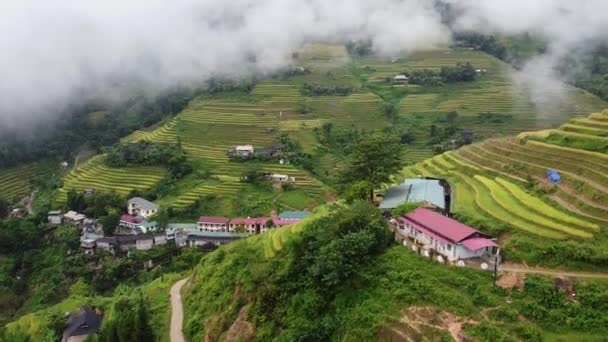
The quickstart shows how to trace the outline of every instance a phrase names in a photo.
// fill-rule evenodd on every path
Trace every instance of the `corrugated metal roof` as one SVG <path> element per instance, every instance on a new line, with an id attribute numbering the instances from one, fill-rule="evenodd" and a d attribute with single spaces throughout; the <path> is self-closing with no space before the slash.
<path id="1" fill-rule="evenodd" d="M 283 220 L 301 220 L 305 218 L 310 215 L 310 212 L 306 211 L 284 211 L 279 214 L 279 218 Z"/>
<path id="2" fill-rule="evenodd" d="M 413 203 L 426 202 L 444 210 L 445 208 L 444 188 L 440 185 L 439 180 L 411 178 L 413 179 L 407 179 L 401 184 L 397 186 L 389 188 L 385 193 L 379 208 L 384 209 L 393 209 L 405 203 Z"/>

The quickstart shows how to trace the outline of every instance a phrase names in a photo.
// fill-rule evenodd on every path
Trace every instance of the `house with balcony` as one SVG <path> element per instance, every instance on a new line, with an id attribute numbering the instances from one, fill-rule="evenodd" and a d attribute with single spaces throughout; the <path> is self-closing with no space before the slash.
<path id="1" fill-rule="evenodd" d="M 230 220 L 229 218 L 213 216 L 201 216 L 197 222 L 197 226 L 199 231 L 227 232 L 229 229 L 228 224 Z"/>
<path id="2" fill-rule="evenodd" d="M 426 208 L 419 208 L 397 219 L 398 233 L 409 240 L 413 247 L 422 250 L 426 256 L 440 255 L 439 261 L 458 262 L 456 261 L 478 258 L 489 260 L 499 260 L 499 246 L 493 238 L 470 227 L 458 221 Z"/>
<path id="3" fill-rule="evenodd" d="M 134 216 L 140 216 L 146 218 L 155 214 L 158 212 L 159 207 L 158 205 L 143 198 L 139 197 L 135 197 L 128 200 L 127 211 L 129 215 Z"/>
<path id="4" fill-rule="evenodd" d="M 265 217 L 251 218 L 234 218 L 230 219 L 229 224 L 229 232 L 235 232 L 242 228 L 244 232 L 251 234 L 259 234 L 265 232 L 267 229 L 266 224 L 269 219 Z"/>

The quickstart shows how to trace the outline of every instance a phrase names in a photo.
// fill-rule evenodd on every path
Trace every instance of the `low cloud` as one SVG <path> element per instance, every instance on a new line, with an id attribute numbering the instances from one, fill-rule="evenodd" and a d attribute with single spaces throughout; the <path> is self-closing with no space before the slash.
<path id="1" fill-rule="evenodd" d="M 450 34 L 430 0 L 232 0 L 130 0 L 79 1 L 75 0 L 21 0 L 1 2 L 0 39 L 0 71 L 0 129 L 26 126 L 31 123 L 54 119 L 65 105 L 100 94 L 113 95 L 111 91 L 116 84 L 127 84 L 141 90 L 153 93 L 175 85 L 197 84 L 214 76 L 236 77 L 272 71 L 289 64 L 291 52 L 305 43 L 314 41 L 343 42 L 353 39 L 371 39 L 376 53 L 383 55 L 394 55 L 400 52 L 420 50 L 449 42 Z M 550 81 L 558 81 L 550 71 L 560 57 L 585 42 L 605 40 L 608 29 L 608 2 L 601 0 L 568 1 L 564 0 L 515 0 L 503 1 L 445 0 L 462 12 L 455 27 L 483 32 L 517 33 L 531 32 L 546 38 L 550 45 L 544 63 L 536 63 L 535 68 L 545 68 Z"/>

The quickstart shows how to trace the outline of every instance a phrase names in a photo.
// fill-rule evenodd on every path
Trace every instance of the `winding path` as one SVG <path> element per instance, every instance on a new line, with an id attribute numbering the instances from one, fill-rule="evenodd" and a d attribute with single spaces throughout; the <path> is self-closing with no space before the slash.
<path id="1" fill-rule="evenodd" d="M 173 342 L 185 342 L 184 336 L 182 331 L 183 323 L 183 304 L 181 298 L 181 289 L 184 284 L 188 281 L 188 277 L 177 282 L 172 286 L 170 290 L 171 306 L 170 341 Z"/>
<path id="2" fill-rule="evenodd" d="M 565 271 L 549 269 L 532 267 L 528 267 L 524 265 L 518 264 L 504 263 L 498 267 L 498 271 L 501 272 L 519 273 L 532 274 L 546 275 L 553 276 L 562 276 L 574 278 L 589 278 L 608 279 L 608 273 L 592 272 L 577 272 Z"/>

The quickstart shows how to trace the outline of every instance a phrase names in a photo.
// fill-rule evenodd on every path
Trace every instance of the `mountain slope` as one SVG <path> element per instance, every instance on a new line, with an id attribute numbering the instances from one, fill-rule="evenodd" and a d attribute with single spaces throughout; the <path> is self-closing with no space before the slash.
<path id="1" fill-rule="evenodd" d="M 527 278 L 523 292 L 492 289 L 492 273 L 449 267 L 432 262 L 396 245 L 373 248 L 356 248 L 340 249 L 340 245 L 367 246 L 378 238 L 366 234 L 377 224 L 387 230 L 377 212 L 361 203 L 353 208 L 331 210 L 329 215 L 321 213 L 314 218 L 289 229 L 283 229 L 228 245 L 204 257 L 192 276 L 192 284 L 184 293 L 186 322 L 185 333 L 192 340 L 285 340 L 321 341 L 330 340 L 349 340 L 353 341 L 390 340 L 399 336 L 425 340 L 450 339 L 450 328 L 458 327 L 456 332 L 480 340 L 507 340 L 537 339 L 571 333 L 583 329 L 589 338 L 597 338 L 605 332 L 605 318 L 601 318 L 605 305 L 596 308 L 598 298 L 607 294 L 608 283 L 599 281 L 577 283 L 578 305 L 569 305 L 561 292 L 554 293 L 552 281 L 534 277 Z"/>

